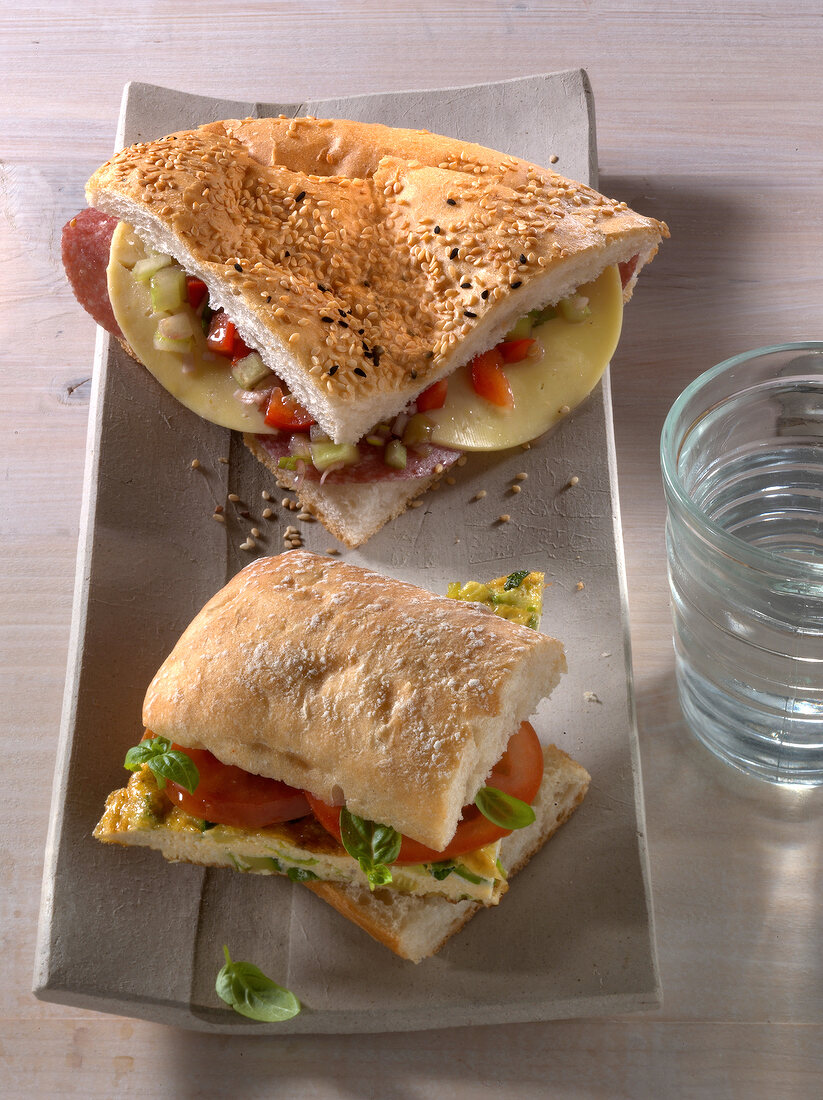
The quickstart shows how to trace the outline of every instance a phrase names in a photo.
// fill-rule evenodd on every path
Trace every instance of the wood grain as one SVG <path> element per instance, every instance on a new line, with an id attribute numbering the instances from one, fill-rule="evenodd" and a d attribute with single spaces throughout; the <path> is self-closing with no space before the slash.
<path id="1" fill-rule="evenodd" d="M 657 450 L 660 425 L 672 399 L 700 370 L 745 347 L 823 334 L 820 182 L 823 165 L 823 23 L 818 2 L 661 5 L 650 0 L 548 4 L 539 2 L 243 3 L 235 6 L 228 32 L 222 4 L 57 2 L 6 8 L 0 18 L 0 220 L 2 483 L 2 683 L 5 703 L 0 838 L 4 891 L 0 904 L 7 977 L 0 995 L 0 1091 L 9 1096 L 220 1095 L 237 1090 L 251 1096 L 485 1096 L 506 1091 L 513 1096 L 813 1096 L 821 1069 L 823 1002 L 821 793 L 774 792 L 720 768 L 684 732 L 673 693 Z M 637 291 L 612 373 L 646 801 L 664 1005 L 657 1017 L 369 1039 L 289 1040 L 271 1049 L 248 1040 L 216 1040 L 36 1003 L 28 992 L 70 613 L 94 331 L 61 278 L 59 227 L 82 203 L 82 182 L 110 152 L 122 85 L 131 78 L 241 99 L 291 99 L 470 82 L 584 66 L 596 92 L 601 187 L 669 223 L 674 234 Z"/>

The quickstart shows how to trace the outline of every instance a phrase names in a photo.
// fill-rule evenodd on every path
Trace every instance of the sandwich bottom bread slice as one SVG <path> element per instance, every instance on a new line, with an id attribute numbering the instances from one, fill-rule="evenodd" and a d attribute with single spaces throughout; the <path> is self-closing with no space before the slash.
<path id="1" fill-rule="evenodd" d="M 535 822 L 500 840 L 495 861 L 478 857 L 453 861 L 455 867 L 438 881 L 424 867 L 393 871 L 394 887 L 371 889 L 353 859 L 321 829 L 307 822 L 290 834 L 283 828 L 248 830 L 219 825 L 204 828 L 205 823 L 183 813 L 158 791 L 156 781 L 147 766 L 131 778 L 126 788 L 111 793 L 93 836 L 106 843 L 154 848 L 170 861 L 229 868 L 261 875 L 284 875 L 302 884 L 399 956 L 417 962 L 434 954 L 480 910 L 500 899 L 513 875 L 520 870 L 570 816 L 585 797 L 591 778 L 585 769 L 554 745 L 543 747 L 544 775 L 534 803 Z M 496 878 L 484 879 L 475 872 L 484 870 Z M 443 892 L 431 892 L 430 886 L 440 887 Z"/>
<path id="2" fill-rule="evenodd" d="M 543 575 L 522 570 L 493 581 L 450 584 L 448 599 L 337 560 L 294 550 L 277 558 L 260 559 L 240 572 L 197 615 L 151 682 L 142 711 L 146 734 L 127 754 L 125 766 L 134 773 L 126 787 L 111 794 L 94 835 L 103 842 L 152 847 L 169 859 L 266 875 L 283 875 L 308 887 L 399 955 L 417 962 L 435 951 L 481 907 L 497 905 L 512 875 L 536 852 L 583 799 L 590 779 L 585 770 L 554 746 L 544 747 L 526 718 L 556 685 L 566 665 L 561 644 L 538 632 Z"/>

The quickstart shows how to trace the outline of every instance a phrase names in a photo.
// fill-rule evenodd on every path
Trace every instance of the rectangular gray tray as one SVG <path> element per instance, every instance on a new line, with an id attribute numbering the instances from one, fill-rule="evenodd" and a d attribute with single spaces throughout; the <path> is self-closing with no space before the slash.
<path id="1" fill-rule="evenodd" d="M 108 792 L 124 783 L 123 753 L 140 738 L 144 688 L 182 630 L 211 594 L 250 559 L 238 546 L 246 532 L 212 522 L 213 507 L 235 491 L 258 518 L 269 477 L 231 433 L 202 421 L 175 401 L 102 333 L 97 348 L 69 665 L 45 871 L 34 992 L 45 1000 L 213 1032 L 268 1033 L 372 1032 L 612 1014 L 655 1007 L 659 1002 L 635 727 L 608 376 L 582 407 L 530 449 L 469 458 L 453 486 L 443 486 L 347 558 L 442 593 L 452 579 L 487 578 L 522 568 L 543 569 L 548 579 L 543 628 L 565 641 L 570 672 L 535 721 L 538 732 L 578 758 L 594 776 L 582 809 L 516 879 L 500 907 L 481 913 L 435 957 L 417 966 L 398 959 L 301 887 L 284 880 L 165 863 L 157 853 L 102 846 L 90 836 Z M 547 164 L 554 153 L 558 172 L 596 183 L 593 103 L 585 72 L 574 71 L 471 87 L 300 103 L 254 104 L 218 101 L 139 83 L 126 87 L 116 147 L 220 118 L 278 114 L 353 118 L 448 133 Z M 225 942 L 235 959 L 250 960 L 299 995 L 305 1010 L 291 1022 L 255 1025 L 223 1006 L 213 989 Z M 305 543 L 320 553 L 335 543 L 320 525 L 305 526 Z M 286 511 L 259 552 L 278 553 Z M 507 492 L 516 472 L 529 474 L 518 497 Z"/>

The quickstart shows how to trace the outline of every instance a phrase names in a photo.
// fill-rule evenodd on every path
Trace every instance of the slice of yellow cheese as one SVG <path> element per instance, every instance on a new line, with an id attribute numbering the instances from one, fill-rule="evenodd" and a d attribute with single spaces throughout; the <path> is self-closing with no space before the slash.
<path id="1" fill-rule="evenodd" d="M 135 263 L 148 256 L 148 249 L 127 223 L 121 222 L 115 229 L 111 245 L 107 277 L 109 295 L 115 317 L 126 340 L 139 359 L 154 376 L 177 400 L 200 416 L 223 427 L 245 432 L 272 434 L 275 430 L 266 424 L 263 414 L 254 406 L 243 403 L 236 396 L 238 385 L 231 373 L 229 359 L 209 353 L 200 321 L 187 304 L 183 309 L 191 315 L 195 332 L 193 352 L 186 364 L 179 353 L 154 348 L 154 338 L 159 320 L 169 314 L 153 312 L 149 285 L 136 280 L 131 273 Z"/>
<path id="2" fill-rule="evenodd" d="M 514 408 L 507 409 L 494 406 L 475 392 L 467 366 L 449 376 L 447 400 L 442 409 L 425 413 L 435 424 L 432 441 L 439 445 L 477 451 L 506 449 L 539 437 L 561 419 L 590 393 L 604 372 L 618 343 L 622 324 L 622 286 L 617 266 L 610 266 L 595 282 L 580 288 L 579 293 L 589 299 L 590 315 L 580 322 L 572 323 L 560 316 L 535 328 L 532 334 L 544 348 L 541 358 L 508 365 L 505 369 L 514 397 Z"/>

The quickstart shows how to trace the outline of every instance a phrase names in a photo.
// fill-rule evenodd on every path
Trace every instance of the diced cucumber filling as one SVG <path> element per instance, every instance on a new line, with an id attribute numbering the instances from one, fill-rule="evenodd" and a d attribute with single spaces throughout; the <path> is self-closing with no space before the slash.
<path id="1" fill-rule="evenodd" d="M 245 390 L 252 390 L 261 382 L 273 373 L 263 361 L 258 352 L 252 351 L 251 353 L 233 364 L 231 372 L 233 377 L 240 387 Z"/>
<path id="2" fill-rule="evenodd" d="M 132 275 L 136 281 L 143 283 L 147 282 L 161 269 L 172 265 L 172 257 L 164 254 L 156 253 L 152 253 L 147 257 L 137 261 L 132 269 Z"/>
<path id="3" fill-rule="evenodd" d="M 179 266 L 164 266 L 150 277 L 149 284 L 152 306 L 154 313 L 178 311 L 186 300 L 186 278 L 185 273 Z"/>
<path id="4" fill-rule="evenodd" d="M 407 451 L 405 445 L 398 439 L 392 439 L 387 444 L 384 451 L 384 463 L 392 468 L 403 469 L 407 466 Z"/>
<path id="5" fill-rule="evenodd" d="M 356 444 L 337 444 L 330 442 L 311 442 L 310 447 L 312 461 L 316 469 L 323 471 L 336 464 L 340 463 L 347 465 L 356 463 L 360 457 Z"/>
<path id="6" fill-rule="evenodd" d="M 589 305 L 589 299 L 582 295 L 576 294 L 560 301 L 559 305 L 559 309 L 563 317 L 567 322 L 574 323 L 579 323 L 592 314 Z"/>

